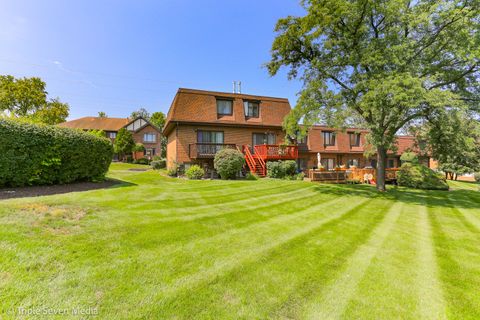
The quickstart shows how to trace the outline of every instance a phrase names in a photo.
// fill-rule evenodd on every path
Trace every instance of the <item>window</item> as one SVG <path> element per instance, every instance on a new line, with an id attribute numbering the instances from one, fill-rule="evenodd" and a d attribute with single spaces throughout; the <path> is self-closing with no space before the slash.
<path id="1" fill-rule="evenodd" d="M 387 162 L 387 168 L 394 168 L 395 166 L 395 159 L 388 159 Z"/>
<path id="2" fill-rule="evenodd" d="M 353 166 L 358 167 L 359 163 L 359 160 L 357 159 L 348 159 L 347 163 L 348 167 L 352 167 Z"/>
<path id="3" fill-rule="evenodd" d="M 149 143 L 155 143 L 156 141 L 156 134 L 152 133 L 145 133 L 143 139 L 144 142 Z"/>
<path id="4" fill-rule="evenodd" d="M 234 101 L 230 100 L 217 99 L 217 114 L 220 115 L 232 115 L 233 102 Z"/>
<path id="5" fill-rule="evenodd" d="M 259 104 L 258 102 L 250 101 L 244 101 L 244 106 L 245 116 L 251 118 L 258 118 L 259 116 Z"/>
<path id="6" fill-rule="evenodd" d="M 115 139 L 116 137 L 116 132 L 108 132 L 108 137 L 112 139 Z"/>
<path id="7" fill-rule="evenodd" d="M 199 131 L 201 130 L 197 131 L 197 142 L 200 143 L 210 143 L 223 144 L 224 142 L 224 134 L 223 132 L 211 131 Z"/>
<path id="8" fill-rule="evenodd" d="M 268 144 L 271 145 L 276 144 L 276 134 L 272 133 L 253 133 L 253 138 L 252 142 L 253 146 L 258 145 L 264 144 Z"/>
<path id="9" fill-rule="evenodd" d="M 324 146 L 334 146 L 335 144 L 336 136 L 334 132 L 326 131 L 324 131 L 323 134 Z"/>
<path id="10" fill-rule="evenodd" d="M 321 158 L 321 163 L 324 168 L 328 170 L 330 170 L 334 169 L 335 164 L 335 160 L 332 158 L 323 158 L 322 160 Z"/>
<path id="11" fill-rule="evenodd" d="M 144 155 L 147 156 L 154 156 L 156 153 L 156 149 L 154 148 L 146 148 L 144 151 Z"/>
<path id="12" fill-rule="evenodd" d="M 350 148 L 351 147 L 359 147 L 360 145 L 360 134 L 358 133 L 349 133 Z"/>

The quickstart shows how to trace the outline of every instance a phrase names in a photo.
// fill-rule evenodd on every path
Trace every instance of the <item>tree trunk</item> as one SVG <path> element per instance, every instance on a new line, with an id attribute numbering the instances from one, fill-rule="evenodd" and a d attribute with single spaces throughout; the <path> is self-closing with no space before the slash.
<path id="1" fill-rule="evenodd" d="M 457 181 L 458 177 L 458 173 L 455 173 L 455 177 L 454 180 Z"/>
<path id="2" fill-rule="evenodd" d="M 378 148 L 377 146 L 377 179 L 376 184 L 377 190 L 382 192 L 386 191 L 385 180 L 385 176 L 386 176 L 385 172 L 386 162 L 386 150 L 383 146 L 379 146 Z"/>

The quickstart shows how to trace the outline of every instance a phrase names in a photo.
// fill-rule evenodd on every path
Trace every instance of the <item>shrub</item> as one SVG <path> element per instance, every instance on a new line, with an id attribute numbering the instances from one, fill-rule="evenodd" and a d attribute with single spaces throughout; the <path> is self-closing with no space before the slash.
<path id="1" fill-rule="evenodd" d="M 134 161 L 134 160 L 132 156 L 133 155 L 126 155 L 125 160 L 127 163 L 133 163 Z"/>
<path id="2" fill-rule="evenodd" d="M 242 168 L 245 162 L 243 154 L 237 150 L 233 149 L 223 149 L 216 153 L 214 160 L 214 167 L 222 179 L 235 179 L 236 175 Z"/>
<path id="3" fill-rule="evenodd" d="M 192 165 L 186 170 L 185 174 L 188 178 L 189 179 L 193 179 L 197 180 L 202 178 L 205 174 L 205 171 L 198 165 Z"/>
<path id="4" fill-rule="evenodd" d="M 176 177 L 177 175 L 177 168 L 172 168 L 167 170 L 167 175 L 172 177 Z"/>
<path id="5" fill-rule="evenodd" d="M 397 174 L 397 181 L 398 185 L 403 186 L 420 189 L 439 190 L 448 190 L 449 188 L 447 183 L 437 175 L 434 171 L 423 165 L 408 163 L 408 162 L 403 164 Z"/>
<path id="6" fill-rule="evenodd" d="M 145 151 L 145 148 L 143 144 L 141 143 L 136 143 L 134 147 L 132 149 L 133 152 L 141 152 Z"/>
<path id="7" fill-rule="evenodd" d="M 304 172 L 301 172 L 297 174 L 296 177 L 297 180 L 304 180 L 305 174 Z"/>
<path id="8" fill-rule="evenodd" d="M 155 155 L 151 158 L 156 161 L 164 159 L 165 158 L 160 157 L 162 156 Z"/>
<path id="9" fill-rule="evenodd" d="M 405 152 L 401 155 L 400 159 L 402 163 L 411 163 L 418 164 L 418 155 L 413 152 Z"/>
<path id="10" fill-rule="evenodd" d="M 271 178 L 283 179 L 285 176 L 285 169 L 281 161 L 269 161 L 266 163 L 267 171 L 267 176 Z"/>
<path id="11" fill-rule="evenodd" d="M 287 160 L 285 161 L 271 161 L 267 162 L 267 176 L 273 178 L 282 179 L 287 178 L 291 179 L 295 179 L 296 172 L 297 168 L 296 162 L 293 160 Z"/>
<path id="12" fill-rule="evenodd" d="M 1 119 L 0 124 L 0 186 L 15 186 L 70 183 L 76 181 L 91 181 L 102 180 L 107 172 L 113 156 L 112 144 L 108 139 L 99 137 L 82 131 L 43 125 L 22 123 Z"/>
<path id="13" fill-rule="evenodd" d="M 151 165 L 153 169 L 157 170 L 160 169 L 164 169 L 166 166 L 166 159 L 157 159 L 159 160 L 155 160 L 151 161 L 150 165 Z"/>
<path id="14" fill-rule="evenodd" d="M 136 164 L 148 165 L 149 164 L 149 160 L 146 158 L 140 158 L 136 160 L 133 162 Z"/>
<path id="15" fill-rule="evenodd" d="M 246 176 L 246 180 L 258 180 L 258 176 L 256 174 L 249 172 L 248 172 Z"/>
<path id="16" fill-rule="evenodd" d="M 474 178 L 476 182 L 480 182 L 480 172 L 476 172 L 478 173 L 474 173 Z"/>

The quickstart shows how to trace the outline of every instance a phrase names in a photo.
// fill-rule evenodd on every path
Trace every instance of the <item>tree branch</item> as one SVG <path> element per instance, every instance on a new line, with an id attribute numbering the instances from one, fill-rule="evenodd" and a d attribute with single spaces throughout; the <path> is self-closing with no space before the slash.
<path id="1" fill-rule="evenodd" d="M 467 75 L 476 71 L 475 69 L 477 65 L 478 64 L 475 64 L 470 67 L 470 68 L 451 80 L 435 84 L 436 85 L 434 85 L 427 89 L 429 90 L 433 90 L 432 89 L 440 87 L 454 83 L 462 78 Z"/>

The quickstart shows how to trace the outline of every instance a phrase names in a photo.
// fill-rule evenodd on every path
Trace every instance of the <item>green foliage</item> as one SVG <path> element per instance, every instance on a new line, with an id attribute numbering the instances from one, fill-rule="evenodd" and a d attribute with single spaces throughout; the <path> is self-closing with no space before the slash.
<path id="1" fill-rule="evenodd" d="M 103 118 L 107 118 L 108 117 L 106 113 L 102 111 L 99 111 L 98 113 L 98 117 Z"/>
<path id="2" fill-rule="evenodd" d="M 237 174 L 242 168 L 245 162 L 243 154 L 237 150 L 231 149 L 226 148 L 216 153 L 214 160 L 214 167 L 222 179 L 235 179 Z"/>
<path id="3" fill-rule="evenodd" d="M 163 127 L 166 121 L 166 117 L 164 113 L 162 112 L 153 112 L 151 116 L 148 120 L 154 125 L 161 130 Z"/>
<path id="4" fill-rule="evenodd" d="M 296 170 L 297 166 L 295 161 L 291 160 L 288 160 L 284 161 L 269 161 L 266 163 L 267 167 L 267 176 L 271 178 L 283 179 L 286 178 L 292 179 L 296 174 Z"/>
<path id="5" fill-rule="evenodd" d="M 166 159 L 157 159 L 159 160 L 155 160 L 151 161 L 150 166 L 151 164 L 152 168 L 156 170 L 163 169 L 166 167 Z"/>
<path id="6" fill-rule="evenodd" d="M 413 152 L 405 152 L 401 155 L 400 159 L 402 163 L 409 163 L 418 164 L 419 159 L 418 158 L 417 154 Z"/>
<path id="7" fill-rule="evenodd" d="M 134 146 L 132 151 L 135 152 L 141 152 L 145 151 L 145 148 L 143 144 L 141 143 L 136 143 L 135 146 Z"/>
<path id="8" fill-rule="evenodd" d="M 205 174 L 205 171 L 198 165 L 192 165 L 186 170 L 185 174 L 189 180 L 190 179 L 197 180 L 202 178 Z"/>
<path id="9" fill-rule="evenodd" d="M 476 182 L 480 182 L 480 172 L 476 172 L 475 174 L 474 172 L 474 178 Z"/>
<path id="10" fill-rule="evenodd" d="M 130 119 L 135 119 L 139 117 L 141 117 L 147 120 L 151 119 L 150 118 L 150 113 L 144 108 L 140 108 L 139 110 L 131 112 Z"/>
<path id="11" fill-rule="evenodd" d="M 99 130 L 93 129 L 92 130 L 88 130 L 87 133 L 91 134 L 98 137 L 106 138 L 106 134 L 103 130 Z"/>
<path id="12" fill-rule="evenodd" d="M 255 174 L 250 172 L 249 171 L 246 175 L 245 179 L 248 180 L 257 180 L 260 178 Z"/>
<path id="13" fill-rule="evenodd" d="M 63 128 L 33 124 L 22 123 L 0 119 L 0 186 L 16 186 L 65 183 L 84 180 L 94 181 L 103 179 L 109 167 L 113 154 L 112 144 L 106 139 L 97 137 L 81 131 Z"/>
<path id="14" fill-rule="evenodd" d="M 305 174 L 304 172 L 301 172 L 296 175 L 296 180 L 300 180 L 300 181 L 304 180 Z"/>
<path id="15" fill-rule="evenodd" d="M 4 76 L 0 76 L 0 113 L 5 112 L 12 118 L 28 118 L 34 122 L 52 125 L 60 123 L 65 121 L 69 114 L 69 105 L 61 102 L 58 98 L 47 100 L 46 84 L 41 79 L 36 77 L 28 78 L 19 78 L 17 79 L 9 75 Z"/>
<path id="16" fill-rule="evenodd" d="M 135 141 L 134 141 L 132 133 L 125 128 L 121 128 L 118 132 L 114 143 L 114 149 L 115 153 L 119 154 L 121 158 L 124 158 L 126 154 L 128 154 L 132 152 L 135 146 Z"/>
<path id="17" fill-rule="evenodd" d="M 433 171 L 424 165 L 408 163 L 404 163 L 401 167 L 397 174 L 397 181 L 400 186 L 410 187 L 418 189 L 439 190 L 449 190 L 448 184 Z"/>
<path id="18" fill-rule="evenodd" d="M 176 177 L 178 173 L 178 169 L 176 168 L 172 168 L 167 170 L 167 175 L 172 177 Z"/>
<path id="19" fill-rule="evenodd" d="M 445 0 L 433 1 L 411 1 L 397 0 L 375 1 L 353 0 L 301 1 L 306 12 L 305 16 L 289 16 L 278 21 L 275 30 L 278 33 L 272 45 L 272 59 L 267 65 L 270 75 L 276 75 L 281 67 L 288 67 L 288 78 L 299 78 L 305 83 L 296 105 L 284 123 L 288 136 L 304 135 L 310 126 L 317 123 L 323 123 L 340 128 L 353 125 L 370 129 L 368 140 L 381 158 L 385 158 L 387 150 L 395 150 L 395 134 L 413 121 L 428 120 L 435 111 L 447 108 L 459 109 L 469 105 L 473 108 L 480 95 L 479 85 L 478 38 L 480 7 L 476 1 L 469 2 Z M 384 190 L 385 186 L 380 182 L 379 189 Z M 304 125 L 299 127 L 300 119 Z M 378 173 L 384 175 L 384 171 Z"/>
<path id="20" fill-rule="evenodd" d="M 140 158 L 135 160 L 132 162 L 136 164 L 148 165 L 151 162 L 146 158 Z"/>

